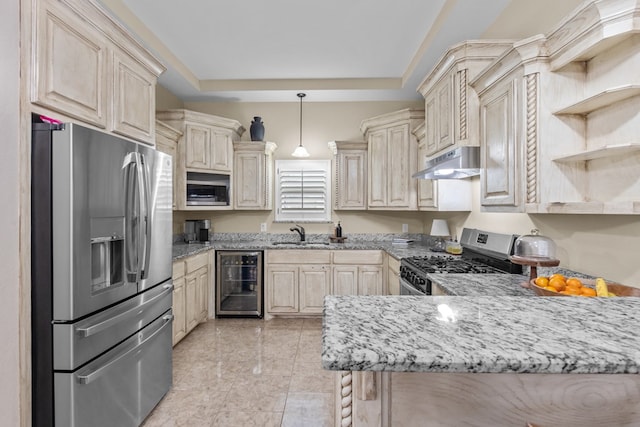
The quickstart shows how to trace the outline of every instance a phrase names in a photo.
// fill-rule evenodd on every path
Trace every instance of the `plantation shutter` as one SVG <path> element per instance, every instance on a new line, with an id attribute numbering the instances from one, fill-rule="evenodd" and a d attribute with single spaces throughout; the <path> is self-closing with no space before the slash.
<path id="1" fill-rule="evenodd" d="M 276 220 L 285 221 L 328 221 L 330 217 L 330 196 L 329 192 L 330 184 L 330 161 L 304 160 L 279 160 L 277 166 L 277 184 L 276 195 L 278 203 L 276 215 Z"/>

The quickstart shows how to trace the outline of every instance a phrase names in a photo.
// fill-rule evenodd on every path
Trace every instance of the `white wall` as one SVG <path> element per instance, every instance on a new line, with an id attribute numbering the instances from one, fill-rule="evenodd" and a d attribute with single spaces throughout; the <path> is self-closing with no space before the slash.
<path id="1" fill-rule="evenodd" d="M 19 240 L 20 172 L 20 131 L 19 108 L 20 104 L 19 47 L 19 0 L 4 1 L 0 21 L 0 51 L 2 55 L 0 62 L 0 80 L 2 87 L 2 102 L 0 102 L 0 123 L 2 123 L 2 154 L 0 158 L 0 196 L 3 206 L 0 210 L 0 234 L 2 241 L 0 248 L 0 269 L 2 276 L 0 283 L 0 300 L 2 304 L 0 311 L 0 342 L 2 346 L 0 354 L 0 413 L 2 418 L 0 424 L 7 426 L 20 426 L 20 414 L 19 307 L 20 265 L 19 252 L 20 244 Z"/>

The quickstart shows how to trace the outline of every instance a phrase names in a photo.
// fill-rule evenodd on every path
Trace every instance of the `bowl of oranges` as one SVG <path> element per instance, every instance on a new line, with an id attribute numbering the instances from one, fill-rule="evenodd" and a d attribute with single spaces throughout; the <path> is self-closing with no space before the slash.
<path id="1" fill-rule="evenodd" d="M 572 277 L 568 278 L 561 274 L 554 274 L 548 277 L 541 276 L 531 280 L 529 288 L 541 296 L 577 296 L 588 297 L 605 296 L 609 297 L 626 296 L 640 296 L 640 288 L 631 287 L 611 282 L 606 282 L 602 281 L 605 287 L 604 291 L 600 290 L 600 296 L 596 290 L 597 281 L 603 279 L 587 279 Z"/>

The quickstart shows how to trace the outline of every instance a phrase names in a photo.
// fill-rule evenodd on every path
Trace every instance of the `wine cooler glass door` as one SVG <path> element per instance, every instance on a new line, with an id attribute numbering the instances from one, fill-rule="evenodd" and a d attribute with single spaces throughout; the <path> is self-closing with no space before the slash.
<path id="1" fill-rule="evenodd" d="M 262 252 L 229 251 L 217 251 L 217 283 L 216 316 L 231 316 L 262 317 Z"/>

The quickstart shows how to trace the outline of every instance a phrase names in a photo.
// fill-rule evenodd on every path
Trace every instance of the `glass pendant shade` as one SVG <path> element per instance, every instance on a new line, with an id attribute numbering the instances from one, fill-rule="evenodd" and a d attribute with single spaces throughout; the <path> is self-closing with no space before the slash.
<path id="1" fill-rule="evenodd" d="M 294 151 L 292 154 L 293 157 L 309 157 L 310 155 L 309 153 L 304 146 L 300 145 L 294 150 Z"/>
<path id="2" fill-rule="evenodd" d="M 308 151 L 306 149 L 302 144 L 302 99 L 307 95 L 303 93 L 298 93 L 297 95 L 300 99 L 300 140 L 299 145 L 294 151 L 292 154 L 293 157 L 309 157 L 310 155 Z"/>

